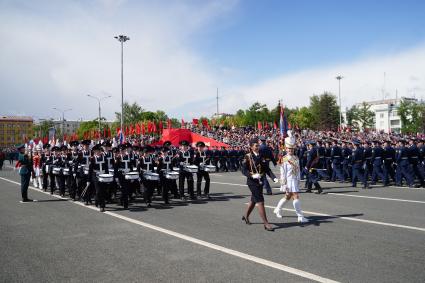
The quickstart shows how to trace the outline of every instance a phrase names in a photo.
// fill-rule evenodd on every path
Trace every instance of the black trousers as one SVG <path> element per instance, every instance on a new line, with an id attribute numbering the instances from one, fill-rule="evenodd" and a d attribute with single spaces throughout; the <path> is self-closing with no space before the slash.
<path id="1" fill-rule="evenodd" d="M 182 170 L 180 170 L 179 179 L 179 192 L 181 197 L 185 196 L 184 195 L 184 188 L 185 180 L 187 180 L 188 186 L 188 192 L 190 196 L 190 197 L 194 197 L 194 185 L 193 174 L 189 172 Z"/>
<path id="2" fill-rule="evenodd" d="M 143 179 L 142 181 L 144 188 L 143 194 L 145 202 L 147 203 L 151 203 L 152 202 L 152 198 L 157 181 Z"/>
<path id="3" fill-rule="evenodd" d="M 208 195 L 209 194 L 210 186 L 210 177 L 208 172 L 199 170 L 197 173 L 197 195 L 201 195 L 201 189 L 202 179 L 204 179 L 205 180 L 204 195 Z"/>
<path id="4" fill-rule="evenodd" d="M 20 174 L 21 178 L 21 192 L 22 200 L 24 201 L 28 199 L 28 190 L 31 174 L 32 173 L 29 173 L 21 175 Z"/>
<path id="5" fill-rule="evenodd" d="M 106 190 L 106 183 L 100 182 L 99 182 L 96 177 L 93 181 L 96 193 L 96 201 L 97 205 L 101 208 L 105 208 Z"/>
<path id="6" fill-rule="evenodd" d="M 53 194 L 55 190 L 56 184 L 56 180 L 55 180 L 56 178 L 54 174 L 53 173 L 49 173 L 50 185 L 50 190 L 51 194 Z"/>
<path id="7" fill-rule="evenodd" d="M 48 182 L 49 174 L 45 171 L 43 171 L 43 178 L 42 183 L 43 181 L 42 187 L 44 191 L 47 191 L 48 186 Z"/>

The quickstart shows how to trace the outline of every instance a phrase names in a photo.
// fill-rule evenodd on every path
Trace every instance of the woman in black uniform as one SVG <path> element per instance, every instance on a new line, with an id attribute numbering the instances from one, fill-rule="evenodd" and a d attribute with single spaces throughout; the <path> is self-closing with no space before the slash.
<path id="1" fill-rule="evenodd" d="M 249 217 L 256 204 L 261 218 L 262 218 L 264 225 L 264 229 L 268 231 L 274 231 L 274 228 L 270 224 L 267 219 L 264 204 L 264 199 L 261 180 L 263 175 L 266 174 L 270 176 L 275 182 L 277 182 L 277 178 L 266 164 L 265 159 L 259 152 L 259 146 L 258 139 L 252 139 L 250 142 L 250 152 L 247 154 L 245 156 L 242 167 L 242 172 L 247 178 L 247 184 L 251 192 L 251 200 L 244 215 L 242 219 L 246 224 L 250 225 Z"/>

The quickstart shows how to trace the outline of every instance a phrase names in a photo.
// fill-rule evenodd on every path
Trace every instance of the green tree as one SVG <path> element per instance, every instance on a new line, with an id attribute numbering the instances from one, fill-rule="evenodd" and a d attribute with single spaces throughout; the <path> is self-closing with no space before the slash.
<path id="1" fill-rule="evenodd" d="M 81 139 L 84 137 L 84 133 L 94 131 L 98 131 L 98 119 L 93 119 L 95 120 L 82 122 L 81 123 L 78 129 L 77 130 L 77 134 L 80 140 Z M 104 117 L 103 119 L 100 120 L 104 120 Z"/>
<path id="2" fill-rule="evenodd" d="M 42 122 L 37 125 L 34 125 L 33 128 L 33 132 L 35 137 L 44 137 L 48 136 L 48 132 L 49 128 L 55 127 L 54 126 L 53 118 L 49 120 L 45 120 L 41 121 Z"/>
<path id="3" fill-rule="evenodd" d="M 135 102 L 134 103 L 130 105 L 128 102 L 124 102 L 123 109 L 124 114 L 123 117 L 123 122 L 125 125 L 132 124 L 136 123 L 142 120 L 143 120 L 143 115 L 144 109 L 139 105 Z M 116 120 L 119 122 L 121 119 L 121 113 L 119 112 L 115 112 Z"/>
<path id="4" fill-rule="evenodd" d="M 302 108 L 298 109 L 292 113 L 290 117 L 290 121 L 294 126 L 296 125 L 301 129 L 308 129 L 312 128 L 313 122 L 313 116 L 309 108 L 307 107 L 300 107 Z"/>
<path id="5" fill-rule="evenodd" d="M 402 133 L 413 133 L 424 132 L 424 125 L 423 120 L 424 122 L 425 107 L 424 103 L 418 103 L 415 101 L 407 99 L 401 99 L 400 105 L 398 109 L 398 113 L 400 116 L 402 127 L 401 129 Z"/>
<path id="6" fill-rule="evenodd" d="M 310 99 L 310 110 L 312 117 L 312 128 L 318 130 L 337 130 L 339 123 L 339 108 L 337 104 L 336 96 L 335 96 L 328 92 L 325 92 L 319 96 L 313 95 Z"/>
<path id="7" fill-rule="evenodd" d="M 358 127 L 360 130 L 364 130 L 367 128 L 372 128 L 374 125 L 374 119 L 375 115 L 373 111 L 370 110 L 371 106 L 365 102 L 363 102 L 360 106 L 355 108 L 354 117 L 355 122 L 357 122 Z"/>

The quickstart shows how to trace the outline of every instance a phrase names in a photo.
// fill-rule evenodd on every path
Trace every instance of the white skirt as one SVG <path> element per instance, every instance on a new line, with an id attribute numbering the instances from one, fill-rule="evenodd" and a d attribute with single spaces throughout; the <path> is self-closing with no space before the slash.
<path id="1" fill-rule="evenodd" d="M 286 192 L 292 192 L 296 193 L 300 192 L 300 181 L 296 179 L 288 179 L 287 182 L 286 188 Z"/>

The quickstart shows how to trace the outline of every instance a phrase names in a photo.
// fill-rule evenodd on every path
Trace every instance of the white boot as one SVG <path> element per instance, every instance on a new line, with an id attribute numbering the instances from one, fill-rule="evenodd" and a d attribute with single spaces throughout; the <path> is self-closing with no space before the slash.
<path id="1" fill-rule="evenodd" d="M 274 210 L 274 212 L 278 218 L 282 218 L 283 216 L 281 214 L 281 210 L 283 207 L 286 201 L 287 201 L 286 198 L 282 198 L 279 202 L 277 206 Z"/>
<path id="2" fill-rule="evenodd" d="M 37 188 L 38 188 L 37 182 L 37 178 L 32 178 L 33 184 L 34 187 Z"/>
<path id="3" fill-rule="evenodd" d="M 42 189 L 42 183 L 41 178 L 39 175 L 37 178 L 36 176 L 38 187 L 38 188 Z"/>
<path id="4" fill-rule="evenodd" d="M 303 223 L 309 222 L 308 221 L 308 219 L 304 218 L 302 211 L 300 207 L 300 203 L 299 199 L 295 199 L 294 201 L 293 199 L 293 206 L 295 210 L 298 217 L 298 222 Z"/>

